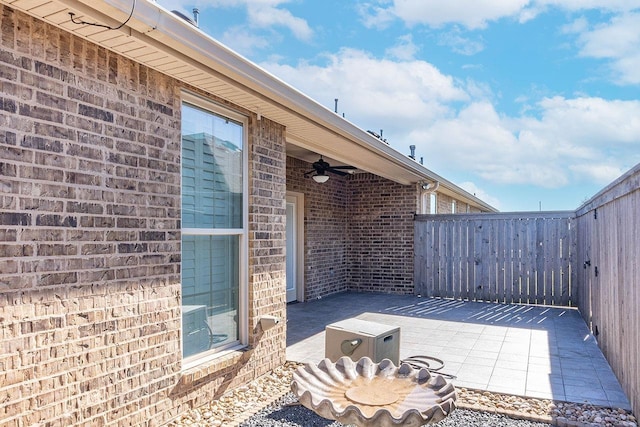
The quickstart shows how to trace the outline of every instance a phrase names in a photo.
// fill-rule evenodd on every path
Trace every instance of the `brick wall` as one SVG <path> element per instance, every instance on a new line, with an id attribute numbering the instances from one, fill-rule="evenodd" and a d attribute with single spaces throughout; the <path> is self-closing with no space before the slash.
<path id="1" fill-rule="evenodd" d="M 254 114 L 250 123 L 251 131 L 249 165 L 250 172 L 249 221 L 249 330 L 253 331 L 249 343 L 254 352 L 248 374 L 249 378 L 255 378 L 284 363 L 286 358 L 286 330 L 284 321 L 263 335 L 256 324 L 261 315 L 272 315 L 286 319 L 286 186 L 286 159 L 285 127 L 264 118 L 257 122 Z"/>
<path id="2" fill-rule="evenodd" d="M 285 150 L 283 126 L 250 116 L 250 209 L 248 283 L 249 351 L 234 352 L 187 371 L 181 371 L 180 251 L 180 85 L 172 79 L 5 6 L 0 8 L 0 303 L 0 425 L 51 423 L 50 425 L 162 425 L 189 407 L 197 406 L 283 362 L 285 341 L 284 323 L 262 335 L 256 327 L 257 317 L 264 314 L 284 315 L 284 286 Z"/>
<path id="3" fill-rule="evenodd" d="M 472 206 L 467 205 L 467 210 L 464 212 L 473 213 L 478 213 L 482 212 L 482 210 L 478 208 L 476 208 Z"/>
<path id="4" fill-rule="evenodd" d="M 287 190 L 305 193 L 304 215 L 305 253 L 304 279 L 305 283 L 305 300 L 310 300 L 334 293 L 348 290 L 347 273 L 347 223 L 348 219 L 346 183 L 345 179 L 332 174 L 328 182 L 320 184 L 308 177 L 304 178 L 304 173 L 313 169 L 311 164 L 298 159 L 287 157 Z"/>
<path id="5" fill-rule="evenodd" d="M 472 206 L 465 202 L 464 202 L 442 193 L 437 193 L 436 196 L 437 214 L 445 214 L 452 213 L 452 202 L 456 200 L 456 213 L 480 213 L 481 209 Z M 428 193 L 424 193 L 419 200 L 417 207 L 417 211 L 422 214 L 431 214 L 431 198 L 432 194 Z"/>
<path id="6" fill-rule="evenodd" d="M 332 176 L 326 183 L 320 184 L 302 175 L 313 168 L 310 163 L 289 157 L 287 161 L 287 190 L 305 193 L 305 301 L 334 293 L 350 290 L 355 291 L 398 293 L 413 293 L 413 217 L 416 207 L 417 189 L 413 186 L 404 186 L 371 174 L 357 174 L 344 178 Z"/>
<path id="7" fill-rule="evenodd" d="M 452 211 L 452 203 L 454 199 L 451 197 L 447 195 L 438 192 L 437 197 L 437 213 L 440 214 L 451 213 Z"/>
<path id="8" fill-rule="evenodd" d="M 405 186 L 371 174 L 354 174 L 348 181 L 349 204 L 348 208 L 349 226 L 348 280 L 350 289 L 356 291 L 367 291 L 406 294 L 412 294 L 414 290 L 413 283 L 414 253 L 414 230 L 413 217 L 416 211 L 417 187 L 412 185 Z"/>

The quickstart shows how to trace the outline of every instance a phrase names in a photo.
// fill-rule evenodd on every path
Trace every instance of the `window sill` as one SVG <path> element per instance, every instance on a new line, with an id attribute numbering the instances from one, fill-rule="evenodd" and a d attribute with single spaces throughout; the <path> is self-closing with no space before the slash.
<path id="1" fill-rule="evenodd" d="M 195 383 L 207 377 L 218 373 L 236 364 L 246 362 L 252 354 L 252 350 L 250 350 L 245 346 L 237 346 L 224 351 L 193 359 L 189 359 L 183 365 L 178 386 L 187 386 Z"/>

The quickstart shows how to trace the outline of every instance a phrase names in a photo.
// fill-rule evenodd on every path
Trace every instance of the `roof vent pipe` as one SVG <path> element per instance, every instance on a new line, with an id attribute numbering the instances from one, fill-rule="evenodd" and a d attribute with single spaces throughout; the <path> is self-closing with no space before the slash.
<path id="1" fill-rule="evenodd" d="M 410 145 L 410 150 L 411 154 L 408 156 L 412 159 L 415 160 L 415 150 L 416 146 L 414 145 Z"/>
<path id="2" fill-rule="evenodd" d="M 192 9 L 195 25 L 197 27 L 199 27 L 199 9 L 197 8 L 193 8 L 193 11 Z"/>
<path id="3" fill-rule="evenodd" d="M 172 13 L 184 20 L 190 24 L 197 27 L 197 23 L 191 17 L 187 16 L 181 12 L 177 10 L 172 10 Z"/>

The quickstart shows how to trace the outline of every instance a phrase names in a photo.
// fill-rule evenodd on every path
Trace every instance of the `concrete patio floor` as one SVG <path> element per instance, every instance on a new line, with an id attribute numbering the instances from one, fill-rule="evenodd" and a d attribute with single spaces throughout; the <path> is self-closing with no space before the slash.
<path id="1" fill-rule="evenodd" d="M 407 296 L 365 293 L 342 293 L 311 302 L 290 304 L 287 309 L 287 360 L 299 362 L 318 362 L 324 358 L 325 325 L 353 317 L 400 328 L 400 359 L 418 355 L 434 356 L 445 361 L 445 366 L 441 372 L 457 376 L 453 381 L 456 386 L 472 388 L 517 395 L 630 409 L 630 403 L 578 311 L 573 309 L 458 301 Z"/>

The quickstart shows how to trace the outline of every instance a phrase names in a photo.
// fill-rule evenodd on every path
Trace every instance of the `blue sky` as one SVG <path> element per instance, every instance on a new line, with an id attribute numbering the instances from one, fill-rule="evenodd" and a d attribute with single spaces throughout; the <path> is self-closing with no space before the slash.
<path id="1" fill-rule="evenodd" d="M 200 9 L 200 28 L 212 36 L 332 110 L 337 97 L 339 113 L 363 129 L 380 132 L 395 149 L 408 154 L 410 144 L 416 145 L 416 156 L 423 157 L 425 166 L 503 211 L 550 210 L 574 209 L 640 161 L 640 0 L 370 0 L 366 1 L 308 0 L 239 0 L 177 1 L 161 0 L 160 5 L 190 14 L 193 7 Z"/>

